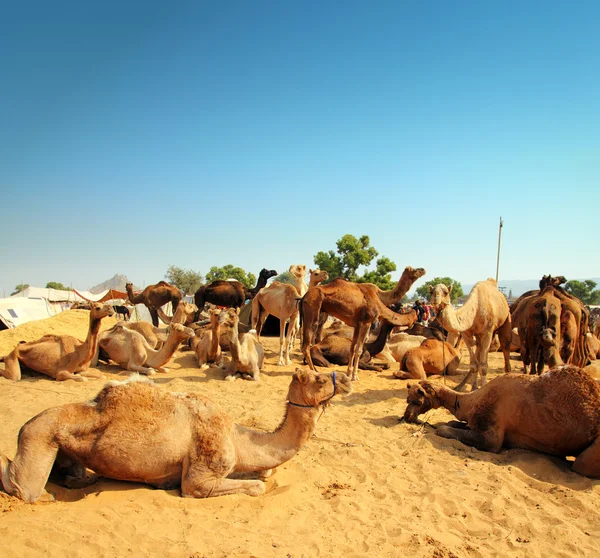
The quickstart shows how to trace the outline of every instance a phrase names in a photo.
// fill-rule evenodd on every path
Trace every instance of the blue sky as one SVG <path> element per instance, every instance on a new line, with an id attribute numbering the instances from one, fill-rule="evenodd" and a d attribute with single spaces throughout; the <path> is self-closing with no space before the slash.
<path id="1" fill-rule="evenodd" d="M 398 265 L 397 277 L 406 265 L 426 267 L 428 278 L 447 275 L 467 284 L 495 275 L 499 217 L 504 218 L 500 278 L 527 279 L 550 273 L 576 278 L 599 276 L 596 235 L 600 174 L 600 2 L 511 1 L 450 1 L 297 2 L 271 1 L 82 3 L 78 2 L 22 2 L 0 8 L 0 187 L 2 194 L 0 296 L 22 281 L 39 287 L 56 280 L 83 290 L 120 272 L 141 286 L 161 280 L 170 264 L 206 273 L 212 265 L 234 264 L 256 273 L 263 267 L 284 271 L 293 263 L 313 264 L 314 253 L 331 249 L 343 234 L 369 235 L 375 248 Z"/>

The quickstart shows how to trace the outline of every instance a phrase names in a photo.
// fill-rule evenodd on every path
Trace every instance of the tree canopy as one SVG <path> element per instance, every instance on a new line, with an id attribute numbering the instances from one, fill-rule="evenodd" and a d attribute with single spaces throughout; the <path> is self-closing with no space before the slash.
<path id="1" fill-rule="evenodd" d="M 288 271 L 284 271 L 284 272 L 275 277 L 274 280 L 279 282 L 284 283 L 295 285 L 296 284 L 296 280 L 292 273 Z"/>
<path id="2" fill-rule="evenodd" d="M 59 290 L 71 290 L 73 289 L 64 285 L 60 282 L 56 282 L 52 281 L 51 282 L 47 282 L 46 287 L 47 288 L 49 288 Z"/>
<path id="3" fill-rule="evenodd" d="M 188 269 L 187 270 L 173 265 L 171 265 L 168 269 L 165 275 L 166 280 L 181 290 L 186 295 L 193 295 L 202 284 L 202 275 L 198 272 Z"/>
<path id="4" fill-rule="evenodd" d="M 15 290 L 11 293 L 11 296 L 19 293 L 27 289 L 30 285 L 28 284 L 19 284 L 15 286 Z"/>
<path id="5" fill-rule="evenodd" d="M 241 268 L 229 264 L 222 267 L 212 266 L 206 276 L 206 282 L 209 283 L 215 280 L 221 280 L 234 279 L 240 281 L 246 288 L 253 288 L 256 284 L 257 280 L 255 275 L 247 272 Z"/>
<path id="6" fill-rule="evenodd" d="M 453 304 L 456 300 L 464 295 L 461 283 L 449 277 L 436 277 L 418 288 L 416 290 L 418 297 L 425 300 L 429 300 L 430 294 L 430 288 L 440 283 L 442 283 L 452 288 L 450 295 L 451 301 Z"/>
<path id="7" fill-rule="evenodd" d="M 598 283 L 588 279 L 589 280 L 579 281 L 575 280 L 569 281 L 565 284 L 565 290 L 572 295 L 580 299 L 585 304 L 595 305 L 600 304 L 600 290 L 595 289 Z"/>
<path id="8" fill-rule="evenodd" d="M 382 289 L 389 290 L 395 286 L 391 278 L 391 272 L 396 270 L 396 264 L 384 255 L 375 261 L 375 269 L 365 270 L 360 276 L 358 271 L 361 266 L 366 267 L 372 264 L 373 260 L 379 255 L 376 249 L 370 245 L 370 238 L 366 234 L 358 238 L 350 234 L 346 234 L 336 242 L 337 251 L 330 250 L 326 252 L 320 251 L 314 256 L 314 262 L 320 269 L 328 272 L 329 278 L 326 283 L 340 277 L 355 282 L 372 282 Z"/>

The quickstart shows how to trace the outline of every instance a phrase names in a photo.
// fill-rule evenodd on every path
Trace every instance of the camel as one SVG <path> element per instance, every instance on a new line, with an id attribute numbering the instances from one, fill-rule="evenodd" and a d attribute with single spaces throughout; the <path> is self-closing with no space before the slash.
<path id="1" fill-rule="evenodd" d="M 460 333 L 469 351 L 470 357 L 470 371 L 456 389 L 461 390 L 472 376 L 473 378 L 472 389 L 478 389 L 478 378 L 481 377 L 481 385 L 485 385 L 488 365 L 488 353 L 493 335 L 497 332 L 500 340 L 505 364 L 505 372 L 510 372 L 510 351 L 511 327 L 509 307 L 506 298 L 498 289 L 495 279 L 488 279 L 475 284 L 465 303 L 460 309 L 456 310 L 450 305 L 450 295 L 452 288 L 440 283 L 431 288 L 431 303 L 434 307 L 438 321 L 447 331 Z"/>
<path id="2" fill-rule="evenodd" d="M 401 362 L 400 369 L 394 372 L 395 377 L 401 379 L 426 379 L 427 375 L 439 374 L 452 375 L 456 374 L 461 359 L 461 355 L 450 343 L 434 339 L 427 339 L 419 346 L 408 350 L 405 354 Z"/>
<path id="3" fill-rule="evenodd" d="M 401 364 L 407 351 L 413 348 L 419 347 L 426 338 L 426 337 L 418 335 L 410 335 L 404 332 L 394 334 L 390 337 L 383 350 L 374 356 L 376 358 L 392 364 L 397 362 Z"/>
<path id="4" fill-rule="evenodd" d="M 581 368 L 569 365 L 561 365 L 539 376 L 508 374 L 497 377 L 477 391 L 463 394 L 439 384 L 423 381 L 408 387 L 407 406 L 403 419 L 413 423 L 418 416 L 432 409 L 444 407 L 461 422 L 453 421 L 436 429 L 436 434 L 443 437 L 454 439 L 483 451 L 498 453 L 502 447 L 519 448 L 565 457 L 576 456 L 572 468 L 576 473 L 591 477 L 600 477 L 600 384 Z"/>
<path id="5" fill-rule="evenodd" d="M 127 370 L 153 376 L 158 371 L 164 373 L 170 371 L 164 365 L 168 363 L 181 343 L 185 340 L 194 336 L 194 331 L 180 324 L 171 324 L 170 331 L 164 344 L 159 350 L 153 350 L 142 335 L 125 327 L 124 322 L 120 322 L 111 329 L 104 332 L 99 336 L 97 353 L 93 360 L 96 364 L 102 350 L 111 360 Z"/>
<path id="6" fill-rule="evenodd" d="M 113 305 L 113 309 L 118 316 L 122 316 L 123 321 L 129 321 L 130 319 L 130 311 L 128 307 L 123 305 Z"/>
<path id="7" fill-rule="evenodd" d="M 239 317 L 238 310 L 232 308 L 221 311 L 219 318 L 219 322 L 227 327 L 225 335 L 229 343 L 230 351 L 232 357 L 227 369 L 228 374 L 227 379 L 232 380 L 239 377 L 256 381 L 260 380 L 260 372 L 264 363 L 264 349 L 260 343 L 255 330 L 251 330 L 240 339 L 239 332 Z"/>
<path id="8" fill-rule="evenodd" d="M 317 374 L 298 370 L 294 374 L 288 390 L 286 412 L 282 422 L 274 432 L 263 432 L 237 424 L 209 399 L 194 393 L 177 393 L 168 391 L 137 375 L 121 382 L 109 382 L 92 401 L 68 404 L 47 409 L 30 420 L 20 430 L 17 451 L 13 462 L 0 452 L 0 478 L 6 492 L 28 503 L 54 499 L 44 489 L 53 466 L 56 472 L 85 478 L 85 468 L 110 479 L 145 483 L 160 489 L 180 488 L 182 497 L 204 498 L 240 493 L 257 497 L 266 491 L 265 479 L 270 476 L 275 468 L 290 460 L 311 437 L 322 409 L 338 394 L 347 396 L 352 390 L 351 382 L 343 373 Z"/>
<path id="9" fill-rule="evenodd" d="M 144 304 L 148 309 L 151 315 L 153 325 L 158 328 L 159 322 L 158 309 L 169 302 L 171 302 L 174 314 L 182 297 L 181 293 L 178 288 L 163 281 L 161 281 L 156 284 L 147 286 L 141 293 L 134 294 L 132 283 L 126 283 L 126 290 L 131 304 Z"/>
<path id="10" fill-rule="evenodd" d="M 141 334 L 152 348 L 158 350 L 168 338 L 169 328 L 159 328 L 154 326 L 149 322 L 141 320 L 134 322 L 119 322 L 122 326 L 137 332 Z M 179 303 L 173 317 L 167 317 L 164 313 L 161 308 L 156 309 L 160 318 L 167 323 L 179 323 L 187 326 L 190 325 L 197 311 L 197 307 L 193 304 L 184 301 Z M 162 317 L 168 318 L 168 322 Z"/>
<path id="11" fill-rule="evenodd" d="M 319 285 L 309 289 L 300 302 L 301 321 L 304 322 L 302 352 L 310 369 L 315 370 L 310 353 L 314 334 L 313 327 L 317 324 L 321 312 L 334 316 L 355 328 L 348 367 L 348 373 L 353 381 L 358 379 L 358 365 L 371 324 L 378 318 L 385 320 L 396 326 L 408 327 L 416 322 L 416 313 L 398 314 L 387 308 L 403 297 L 415 281 L 425 274 L 425 269 L 406 267 L 395 288 L 390 291 L 384 291 L 372 283 L 355 283 L 338 278 L 326 285 Z"/>
<path id="12" fill-rule="evenodd" d="M 221 367 L 223 360 L 222 351 L 219 343 L 220 337 L 220 327 L 219 316 L 221 311 L 217 309 L 211 309 L 209 312 L 211 328 L 207 329 L 199 330 L 202 334 L 191 339 L 191 345 L 195 352 L 198 363 L 200 367 L 207 367 L 209 363 L 215 363 Z"/>
<path id="13" fill-rule="evenodd" d="M 278 366 L 291 365 L 290 350 L 299 322 L 298 299 L 305 294 L 308 289 L 305 281 L 306 265 L 291 265 L 289 271 L 295 279 L 295 285 L 283 283 L 277 281 L 259 291 L 252 301 L 252 328 L 256 330 L 259 339 L 263 325 L 268 315 L 272 314 L 280 320 L 280 347 L 278 361 Z M 327 278 L 328 274 L 319 270 L 311 270 L 311 281 L 316 284 Z"/>
<path id="14" fill-rule="evenodd" d="M 218 306 L 229 308 L 240 308 L 246 300 L 251 299 L 266 285 L 268 279 L 277 275 L 277 271 L 263 268 L 260 273 L 255 287 L 251 289 L 246 288 L 241 282 L 233 280 L 216 280 L 207 285 L 202 286 L 195 292 L 194 301 L 198 309 L 198 315 L 204 308 L 205 302 L 209 302 Z M 196 320 L 199 318 L 197 314 Z"/>
<path id="15" fill-rule="evenodd" d="M 109 304 L 91 303 L 89 329 L 85 342 L 69 335 L 46 335 L 35 341 L 21 343 L 8 355 L 2 359 L 5 363 L 5 369 L 0 371 L 0 376 L 16 381 L 21 379 L 20 363 L 35 371 L 60 381 L 71 379 L 79 381 L 85 381 L 89 378 L 102 378 L 102 375 L 88 370 L 96 349 L 101 320 L 105 317 L 114 315 L 114 310 Z"/>
<path id="16" fill-rule="evenodd" d="M 567 279 L 563 276 L 552 277 L 551 275 L 544 275 L 538 284 L 540 288 L 528 291 L 519 296 L 510 306 L 510 311 L 512 315 L 516 308 L 520 305 L 523 300 L 532 296 L 537 295 L 548 286 L 560 287 L 563 284 L 567 282 Z"/>
<path id="17" fill-rule="evenodd" d="M 590 361 L 594 361 L 600 359 L 600 340 L 593 334 L 588 332 L 586 335 L 586 343 L 589 357 Z"/>
<path id="18" fill-rule="evenodd" d="M 350 337 L 347 336 L 347 325 L 337 333 L 334 332 L 325 336 L 321 342 L 311 346 L 310 352 L 313 363 L 317 366 L 328 367 L 332 364 L 341 365 L 348 365 L 350 358 L 350 354 L 352 342 Z M 391 332 L 394 326 L 388 322 L 384 322 L 379 330 L 377 337 L 371 342 L 365 344 L 365 349 L 362 354 L 358 365 L 359 369 L 380 372 L 384 369 L 389 368 L 389 364 L 385 363 L 377 365 L 369 363 L 373 355 L 380 353 L 384 348 Z"/>

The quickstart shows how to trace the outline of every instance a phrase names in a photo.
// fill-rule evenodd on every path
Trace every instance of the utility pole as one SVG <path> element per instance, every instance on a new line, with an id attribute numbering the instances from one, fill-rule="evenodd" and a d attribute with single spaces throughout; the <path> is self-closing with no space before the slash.
<path id="1" fill-rule="evenodd" d="M 503 224 L 503 221 L 501 217 L 500 218 L 499 227 L 498 242 L 497 261 L 496 278 L 496 282 L 498 285 L 499 272 L 500 254 L 501 240 L 501 236 Z"/>

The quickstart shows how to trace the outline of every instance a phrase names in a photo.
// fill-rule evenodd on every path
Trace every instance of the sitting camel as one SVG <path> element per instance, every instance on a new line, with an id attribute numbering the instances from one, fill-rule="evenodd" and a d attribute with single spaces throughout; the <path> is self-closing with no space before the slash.
<path id="1" fill-rule="evenodd" d="M 149 375 L 159 372 L 168 372 L 164 365 L 169 362 L 179 346 L 184 340 L 193 337 L 195 331 L 180 324 L 171 324 L 169 333 L 165 343 L 159 350 L 152 349 L 142 335 L 125 327 L 124 322 L 120 322 L 111 329 L 104 332 L 99 336 L 97 353 L 94 359 L 95 364 L 99 358 L 106 356 L 127 370 Z"/>
<path id="2" fill-rule="evenodd" d="M 182 297 L 181 293 L 178 288 L 163 281 L 161 281 L 156 284 L 150 285 L 144 289 L 141 293 L 134 294 L 132 283 L 126 283 L 126 290 L 131 304 L 144 304 L 148 309 L 151 315 L 153 325 L 158 328 L 159 320 L 158 309 L 169 302 L 171 302 L 174 314 Z"/>
<path id="3" fill-rule="evenodd" d="M 461 422 L 452 421 L 446 425 L 436 427 L 436 435 L 456 440 L 480 450 L 498 453 L 502 447 L 519 448 L 560 456 L 577 456 L 572 467 L 574 472 L 591 477 L 600 477 L 600 384 L 579 367 L 563 365 L 552 369 L 540 376 L 509 374 L 497 377 L 477 391 L 463 394 L 439 384 L 423 381 L 408 387 L 407 406 L 403 419 L 413 423 L 418 416 L 432 409 L 444 407 Z"/>
<path id="4" fill-rule="evenodd" d="M 397 362 L 401 364 L 407 351 L 413 348 L 419 347 L 426 337 L 418 335 L 410 335 L 404 332 L 394 334 L 390 337 L 383 350 L 374 356 L 376 358 L 392 364 Z"/>
<path id="5" fill-rule="evenodd" d="M 383 319 L 397 326 L 408 327 L 416 322 L 416 314 L 413 310 L 410 314 L 397 314 L 388 308 L 402 298 L 417 279 L 425 275 L 425 269 L 406 267 L 395 288 L 390 291 L 384 291 L 372 283 L 355 283 L 338 278 L 326 285 L 320 285 L 310 288 L 301 301 L 301 319 L 304 323 L 303 334 L 302 352 L 310 368 L 315 370 L 310 353 L 310 348 L 313 343 L 314 329 L 318 322 L 321 312 L 334 316 L 355 328 L 348 367 L 348 373 L 353 381 L 358 379 L 358 365 L 371 324 L 378 319 Z"/>
<path id="6" fill-rule="evenodd" d="M 221 311 L 217 309 L 211 309 L 209 312 L 211 328 L 198 330 L 196 332 L 196 336 L 191 339 L 191 346 L 195 353 L 200 368 L 207 367 L 209 363 L 215 363 L 220 367 L 223 362 L 223 357 L 221 348 L 219 343 L 220 337 L 220 327 L 219 316 Z"/>
<path id="7" fill-rule="evenodd" d="M 586 342 L 588 354 L 590 361 L 600 360 L 600 340 L 593 334 L 588 332 L 586 335 Z"/>
<path id="8" fill-rule="evenodd" d="M 470 357 L 470 371 L 456 389 L 461 390 L 471 377 L 473 377 L 472 389 L 477 389 L 479 376 L 481 376 L 481 385 L 485 385 L 488 365 L 488 353 L 493 336 L 497 331 L 504 357 L 505 372 L 510 372 L 510 354 L 511 328 L 509 307 L 506 298 L 498 289 L 495 279 L 488 279 L 475 284 L 463 306 L 456 311 L 450 303 L 450 295 L 452 288 L 440 283 L 431 288 L 431 302 L 434 307 L 438 321 L 447 331 L 460 333 L 469 351 Z"/>
<path id="9" fill-rule="evenodd" d="M 425 339 L 420 346 L 408 350 L 405 354 L 401 362 L 399 370 L 394 372 L 395 377 L 401 379 L 426 379 L 427 375 L 441 374 L 450 375 L 456 374 L 461 359 L 461 355 L 450 343 L 441 341 L 437 339 Z"/>
<path id="10" fill-rule="evenodd" d="M 101 379 L 102 375 L 87 370 L 96 351 L 99 330 L 102 318 L 114 315 L 114 310 L 110 305 L 99 303 L 91 303 L 90 317 L 88 335 L 84 342 L 70 335 L 46 335 L 38 340 L 19 344 L 11 353 L 2 359 L 5 363 L 5 369 L 0 371 L 0 375 L 15 381 L 21 379 L 21 372 L 20 363 L 33 370 L 60 381 L 71 379 L 81 381 L 86 381 L 88 377 Z"/>
<path id="11" fill-rule="evenodd" d="M 141 320 L 133 322 L 119 322 L 122 326 L 137 332 L 141 334 L 152 348 L 158 350 L 168 338 L 169 328 L 159 328 L 154 326 L 149 322 Z M 168 323 L 178 323 L 186 326 L 190 325 L 197 311 L 197 305 L 183 301 L 179 303 L 173 316 L 168 318 Z M 158 309 L 158 313 L 162 320 L 166 322 L 163 318 L 165 315 L 162 309 Z"/>
<path id="12" fill-rule="evenodd" d="M 240 493 L 256 496 L 264 494 L 266 489 L 264 480 L 272 474 L 273 469 L 290 460 L 311 437 L 323 407 L 337 394 L 346 395 L 352 392 L 351 381 L 342 373 L 320 374 L 298 371 L 293 376 L 288 392 L 286 414 L 280 426 L 272 433 L 254 430 L 237 424 L 208 399 L 194 393 L 177 393 L 168 391 L 139 376 L 134 376 L 123 382 L 109 382 L 92 401 L 58 406 L 42 412 L 26 423 L 20 430 L 16 455 L 12 462 L 0 452 L 0 479 L 6 492 L 29 503 L 44 499 L 54 499 L 44 489 L 52 469 L 76 477 L 85 478 L 87 468 L 104 477 L 120 480 L 145 483 L 161 489 L 170 489 L 180 486 L 182 496 L 200 498 Z"/>
<path id="13" fill-rule="evenodd" d="M 280 319 L 280 346 L 278 362 L 279 366 L 291 364 L 290 349 L 297 329 L 299 325 L 299 317 L 298 300 L 308 289 L 305 281 L 306 265 L 293 265 L 288 269 L 295 281 L 295 285 L 283 283 L 277 281 L 259 291 L 252 301 L 252 328 L 256 330 L 259 340 L 263 324 L 270 314 Z M 311 282 L 315 281 L 315 285 L 328 277 L 327 273 L 319 270 L 311 270 Z"/>
<path id="14" fill-rule="evenodd" d="M 260 273 L 255 287 L 251 289 L 246 288 L 241 282 L 233 280 L 216 280 L 207 285 L 201 286 L 196 292 L 194 296 L 194 301 L 198 309 L 198 314 L 203 311 L 205 302 L 211 303 L 217 306 L 228 308 L 240 308 L 246 300 L 253 298 L 266 284 L 268 279 L 277 275 L 277 271 L 263 268 Z"/>
<path id="15" fill-rule="evenodd" d="M 225 331 L 225 335 L 228 341 L 232 358 L 227 369 L 228 375 L 227 379 L 233 379 L 239 377 L 256 381 L 260 379 L 260 372 L 264 363 L 264 349 L 259 341 L 255 330 L 251 330 L 240 339 L 239 332 L 239 315 L 237 310 L 233 308 L 229 308 L 220 312 L 219 322 L 227 327 Z"/>

